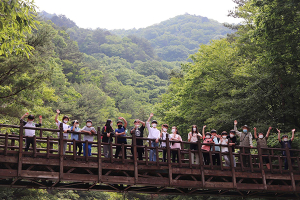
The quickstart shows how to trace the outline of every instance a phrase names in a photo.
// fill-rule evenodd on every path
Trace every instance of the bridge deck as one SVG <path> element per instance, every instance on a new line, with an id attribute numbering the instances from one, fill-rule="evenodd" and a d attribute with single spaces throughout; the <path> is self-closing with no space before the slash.
<path id="1" fill-rule="evenodd" d="M 2 131 L 7 127 L 19 129 L 19 134 L 0 134 L 0 186 L 57 189 L 96 190 L 120 192 L 129 192 L 167 194 L 212 195 L 275 198 L 298 198 L 300 193 L 300 173 L 299 150 L 269 148 L 270 155 L 262 155 L 260 147 L 251 149 L 252 154 L 244 153 L 246 148 L 238 146 L 234 153 L 229 147 L 229 152 L 220 154 L 220 156 L 229 155 L 231 162 L 231 166 L 224 166 L 223 162 L 220 166 L 206 165 L 202 162 L 203 158 L 201 147 L 196 152 L 188 149 L 177 150 L 181 156 L 178 163 L 171 163 L 171 150 L 167 138 L 167 162 L 162 162 L 161 157 L 155 162 L 148 161 L 150 147 L 145 146 L 145 155 L 143 160 L 137 160 L 136 136 L 128 137 L 129 143 L 131 139 L 133 144 L 127 145 L 128 149 L 133 148 L 133 155 L 125 159 L 123 151 L 121 158 L 105 158 L 100 151 L 106 143 L 102 143 L 100 134 L 97 135 L 98 140 L 92 144 L 94 153 L 91 157 L 85 156 L 77 156 L 73 141 L 69 140 L 69 149 L 64 156 L 62 150 L 58 151 L 56 147 L 58 142 L 63 142 L 63 138 L 34 137 L 34 148 L 24 152 L 23 141 L 23 126 L 0 125 Z M 263 162 L 263 157 L 268 157 L 271 162 L 270 170 L 266 169 Z M 200 159 L 200 164 L 191 163 L 191 156 L 194 152 Z M 48 129 L 40 129 L 40 137 L 45 132 L 62 132 L 62 130 Z M 247 156 L 250 162 L 248 166 L 243 166 L 243 161 Z M 233 154 L 237 161 L 237 166 L 233 167 L 233 158 Z M 119 144 L 109 144 L 112 151 Z M 159 156 L 162 149 L 154 148 Z M 285 159 L 288 163 L 288 169 L 284 169 Z M 281 156 L 282 151 L 286 151 L 287 156 Z M 214 152 L 209 152 L 211 159 Z M 190 144 L 182 142 L 182 146 Z M 293 151 L 293 158 L 289 155 Z M 199 140 L 198 147 L 202 145 Z M 86 143 L 88 141 L 80 141 Z"/>

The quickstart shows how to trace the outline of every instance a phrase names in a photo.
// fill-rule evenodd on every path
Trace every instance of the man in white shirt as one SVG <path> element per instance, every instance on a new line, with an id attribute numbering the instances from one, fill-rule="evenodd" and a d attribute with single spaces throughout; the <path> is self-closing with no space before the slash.
<path id="1" fill-rule="evenodd" d="M 150 144 L 151 142 L 151 147 L 158 147 L 159 145 L 160 132 L 157 128 L 157 121 L 155 120 L 153 120 L 151 124 L 152 124 L 152 129 L 150 126 L 150 121 L 153 116 L 153 113 L 151 113 L 146 123 L 146 127 L 147 127 L 149 133 L 148 138 L 151 139 L 155 139 L 155 141 L 153 140 L 149 140 Z M 149 161 L 156 161 L 156 151 L 155 149 L 152 149 L 150 150 Z"/>

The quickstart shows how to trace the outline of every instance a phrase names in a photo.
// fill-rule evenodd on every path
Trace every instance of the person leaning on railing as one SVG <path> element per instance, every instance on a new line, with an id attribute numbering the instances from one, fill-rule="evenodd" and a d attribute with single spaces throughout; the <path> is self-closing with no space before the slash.
<path id="1" fill-rule="evenodd" d="M 70 130 L 70 126 L 67 124 L 69 121 L 69 117 L 65 115 L 64 117 L 63 115 L 62 121 L 63 119 L 63 123 L 59 121 L 58 118 L 59 113 L 60 115 L 60 111 L 57 109 L 56 111 L 57 113 L 55 117 L 55 120 L 56 124 L 60 130 L 60 124 L 62 123 L 63 125 L 63 139 L 68 139 L 68 134 L 69 136 L 68 131 Z M 59 145 L 60 149 L 62 145 L 63 145 L 63 154 L 65 154 L 67 147 L 67 141 L 63 141 L 63 144 L 60 144 Z M 60 137 L 60 132 L 58 132 L 58 137 Z"/>
<path id="2" fill-rule="evenodd" d="M 86 122 L 86 126 L 85 126 L 79 131 L 85 133 L 83 141 L 93 142 L 94 138 L 94 135 L 98 134 L 97 133 L 96 129 L 93 127 L 92 126 L 92 120 L 88 119 Z M 90 143 L 88 143 L 88 156 L 91 156 L 91 150 L 92 144 Z M 86 143 L 83 143 L 83 155 L 86 156 Z"/>
<path id="3" fill-rule="evenodd" d="M 181 149 L 181 143 L 176 142 L 171 142 L 174 141 L 179 141 L 181 142 L 182 140 L 181 136 L 179 134 L 176 126 L 173 126 L 172 129 L 172 134 L 170 135 L 170 139 L 172 146 L 171 144 L 172 154 L 172 161 L 174 164 L 177 160 L 177 164 L 179 162 L 180 156 L 178 153 L 178 149 Z"/>

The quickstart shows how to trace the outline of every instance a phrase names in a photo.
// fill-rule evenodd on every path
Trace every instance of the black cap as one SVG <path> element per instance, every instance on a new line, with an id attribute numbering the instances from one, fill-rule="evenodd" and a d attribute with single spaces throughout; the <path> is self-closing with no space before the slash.
<path id="1" fill-rule="evenodd" d="M 117 124 L 119 123 L 123 123 L 120 119 L 119 121 L 118 119 Z"/>
<path id="2" fill-rule="evenodd" d="M 33 120 L 35 118 L 34 115 L 30 115 L 29 114 L 28 119 Z"/>
<path id="3" fill-rule="evenodd" d="M 211 133 L 217 133 L 217 132 L 214 128 L 213 130 L 212 128 Z"/>
<path id="4" fill-rule="evenodd" d="M 85 122 L 88 123 L 86 122 L 91 122 L 92 124 L 92 120 L 89 119 Z"/>
<path id="5" fill-rule="evenodd" d="M 211 133 L 207 132 L 206 131 L 205 136 L 208 135 L 212 136 L 211 135 Z"/>
<path id="6" fill-rule="evenodd" d="M 74 120 L 72 123 L 72 124 L 79 123 L 77 120 Z"/>
<path id="7" fill-rule="evenodd" d="M 230 130 L 230 133 L 232 133 L 236 134 L 236 131 L 234 130 Z"/>
<path id="8" fill-rule="evenodd" d="M 157 121 L 155 120 L 153 120 L 152 123 L 156 123 L 157 125 Z"/>
<path id="9" fill-rule="evenodd" d="M 220 134 L 223 135 L 227 135 L 227 133 L 228 132 L 224 131 Z"/>
<path id="10" fill-rule="evenodd" d="M 288 137 L 288 135 L 284 135 L 280 138 Z"/>

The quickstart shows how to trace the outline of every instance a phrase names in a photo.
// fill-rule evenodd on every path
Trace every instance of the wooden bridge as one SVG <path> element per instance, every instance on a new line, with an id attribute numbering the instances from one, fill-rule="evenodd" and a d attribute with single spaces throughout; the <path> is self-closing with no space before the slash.
<path id="1" fill-rule="evenodd" d="M 300 173 L 299 150 L 268 148 L 270 155 L 262 155 L 262 148 L 251 148 L 251 154 L 245 153 L 245 147 L 236 146 L 234 153 L 230 147 L 228 152 L 220 153 L 221 161 L 223 155 L 229 155 L 231 166 L 225 166 L 223 162 L 220 166 L 212 165 L 204 165 L 203 160 L 203 153 L 200 147 L 195 151 L 188 148 L 176 149 L 180 155 L 179 163 L 171 163 L 171 151 L 168 137 L 166 141 L 167 147 L 167 161 L 162 163 L 161 148 L 153 148 L 145 146 L 145 154 L 142 160 L 137 160 L 137 148 L 135 135 L 127 138 L 129 145 L 119 144 L 115 142 L 109 144 L 101 142 L 101 134 L 99 126 L 96 142 L 92 142 L 92 157 L 76 155 L 75 141 L 68 140 L 68 148 L 64 156 L 61 147 L 58 151 L 58 142 L 63 143 L 63 137 L 58 138 L 50 137 L 58 133 L 63 134 L 62 127 L 58 129 L 30 128 L 39 131 L 39 135 L 34 137 L 34 147 L 27 152 L 24 151 L 24 139 L 23 132 L 26 127 L 0 124 L 0 187 L 20 187 L 50 189 L 85 190 L 96 190 L 116 192 L 130 192 L 164 194 L 199 195 L 213 195 L 247 197 L 280 198 L 299 199 L 300 191 Z M 110 145 L 110 149 L 114 151 L 117 145 L 127 146 L 128 151 L 132 148 L 133 154 L 124 159 L 124 148 L 122 148 L 122 158 L 105 158 L 102 153 L 103 145 Z M 154 149 L 159 157 L 156 162 L 149 162 L 149 149 Z M 199 156 L 200 164 L 191 163 L 192 152 Z M 268 157 L 270 161 L 270 169 L 267 169 L 263 163 L 263 157 Z M 249 164 L 244 166 L 242 160 L 249 157 Z M 189 142 L 181 142 L 182 147 L 189 146 Z M 284 161 L 288 161 L 288 169 L 284 169 Z M 237 160 L 237 167 L 233 166 L 233 159 Z M 198 148 L 203 145 L 198 140 Z M 213 150 L 209 154 L 212 161 Z M 282 151 L 286 151 L 286 156 L 282 156 Z M 293 151 L 293 158 L 289 155 Z M 79 141 L 87 144 L 87 141 Z"/>

